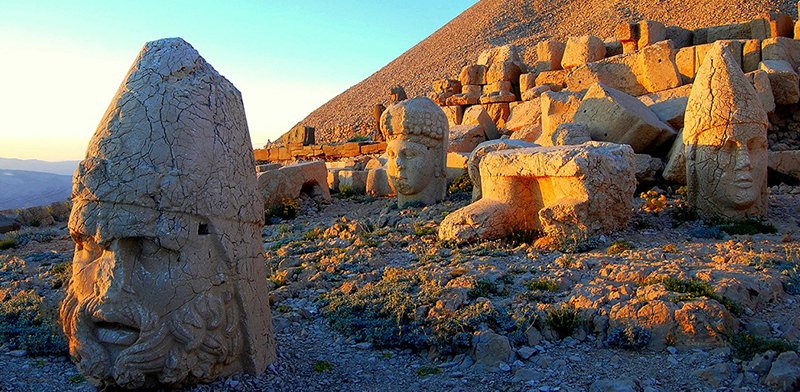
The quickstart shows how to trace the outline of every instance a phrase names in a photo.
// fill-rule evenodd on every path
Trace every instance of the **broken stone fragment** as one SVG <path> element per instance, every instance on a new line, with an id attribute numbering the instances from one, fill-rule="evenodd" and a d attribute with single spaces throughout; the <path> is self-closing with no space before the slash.
<path id="1" fill-rule="evenodd" d="M 648 20 L 643 20 L 638 22 L 638 28 L 639 36 L 637 45 L 638 49 L 642 49 L 648 46 L 666 39 L 666 27 L 660 22 Z"/>
<path id="2" fill-rule="evenodd" d="M 485 131 L 482 125 L 478 124 L 473 125 L 460 125 L 450 128 L 448 139 L 449 143 L 447 151 L 450 152 L 464 152 L 469 153 L 479 144 L 486 141 Z"/>
<path id="3" fill-rule="evenodd" d="M 516 83 L 519 79 L 520 74 L 522 74 L 522 71 L 516 62 L 508 61 L 503 62 L 496 62 L 492 64 L 489 67 L 486 74 L 486 83 L 492 83 L 504 81 Z"/>
<path id="4" fill-rule="evenodd" d="M 517 105 L 512 109 L 508 120 L 506 123 L 506 129 L 513 132 L 525 128 L 536 127 L 541 128 L 541 104 L 538 98 L 531 101 L 524 102 Z"/>
<path id="5" fill-rule="evenodd" d="M 384 168 L 376 168 L 368 170 L 366 180 L 365 188 L 367 194 L 373 197 L 384 197 L 393 194 L 394 192 L 391 186 L 387 172 Z"/>
<path id="6" fill-rule="evenodd" d="M 800 77 L 788 62 L 780 60 L 765 60 L 760 63 L 759 69 L 767 74 L 773 94 L 775 104 L 786 105 L 800 102 Z"/>
<path id="7" fill-rule="evenodd" d="M 483 128 L 486 135 L 487 139 L 491 140 L 499 138 L 497 127 L 485 109 L 482 105 L 474 105 L 466 109 L 462 118 L 462 125 L 481 125 Z"/>
<path id="8" fill-rule="evenodd" d="M 536 50 L 538 60 L 536 64 L 536 72 L 553 71 L 562 70 L 561 64 L 566 46 L 563 42 L 553 40 L 548 40 L 537 43 Z"/>
<path id="9" fill-rule="evenodd" d="M 562 68 L 569 69 L 589 63 L 601 60 L 606 56 L 605 45 L 602 39 L 592 35 L 587 35 L 578 37 L 569 37 L 567 41 L 563 56 L 561 63 Z"/>
<path id="10" fill-rule="evenodd" d="M 323 161 L 312 161 L 284 166 L 278 169 L 258 173 L 258 189 L 261 194 L 265 208 L 276 206 L 281 204 L 288 200 L 296 200 L 304 193 L 313 198 L 326 203 L 332 201 L 327 184 L 327 167 Z"/>
<path id="11" fill-rule="evenodd" d="M 753 86 L 758 96 L 763 108 L 768 113 L 775 111 L 775 99 L 768 73 L 762 70 L 756 70 L 745 74 Z"/>
<path id="12" fill-rule="evenodd" d="M 641 96 L 637 98 L 656 114 L 661 121 L 666 123 L 674 129 L 680 129 L 683 127 L 686 108 L 692 85 L 688 84 L 677 88 L 663 91 Z"/>
<path id="13" fill-rule="evenodd" d="M 487 66 L 478 64 L 474 64 L 472 65 L 468 65 L 462 68 L 459 79 L 462 85 L 482 85 L 486 84 L 486 76 Z"/>
<path id="14" fill-rule="evenodd" d="M 560 124 L 571 122 L 580 104 L 584 94 L 568 91 L 563 91 L 559 92 L 546 92 L 542 94 L 540 98 L 541 104 L 541 113 L 542 135 L 551 135 Z"/>
<path id="15" fill-rule="evenodd" d="M 501 139 L 484 142 L 478 145 L 472 152 L 467 163 L 467 170 L 473 185 L 472 200 L 474 202 L 482 198 L 482 194 L 481 190 L 480 161 L 489 153 L 495 151 L 532 147 L 538 146 L 530 142 L 518 140 Z"/>

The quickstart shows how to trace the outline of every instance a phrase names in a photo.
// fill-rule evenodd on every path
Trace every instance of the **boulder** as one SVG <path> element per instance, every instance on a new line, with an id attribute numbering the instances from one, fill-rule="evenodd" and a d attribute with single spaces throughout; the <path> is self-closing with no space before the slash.
<path id="1" fill-rule="evenodd" d="M 540 98 L 541 104 L 541 122 L 543 135 L 551 135 L 560 124 L 571 122 L 580 104 L 584 94 L 568 91 L 560 92 L 546 92 L 542 94 Z"/>
<path id="2" fill-rule="evenodd" d="M 524 127 L 520 129 L 513 132 L 509 137 L 510 140 L 520 140 L 530 142 L 534 142 L 540 137 L 541 133 L 541 126 L 536 126 Z"/>
<path id="3" fill-rule="evenodd" d="M 541 128 L 541 103 L 539 98 L 533 100 L 524 102 L 514 106 L 511 112 L 505 127 L 508 130 L 514 132 L 524 128 Z"/>
<path id="4" fill-rule="evenodd" d="M 800 65 L 800 41 L 789 38 L 781 37 L 764 39 L 761 43 L 761 53 L 762 61 L 767 60 L 780 60 L 788 62 L 793 70 L 797 70 Z"/>
<path id="5" fill-rule="evenodd" d="M 510 115 L 510 107 L 509 103 L 490 103 L 482 105 L 486 108 L 486 112 L 495 124 L 497 128 L 505 128 L 506 121 Z"/>
<path id="6" fill-rule="evenodd" d="M 769 372 L 762 382 L 767 385 L 780 391 L 795 391 L 800 390 L 800 358 L 796 352 L 792 351 L 788 351 L 780 354 L 772 364 Z"/>
<path id="7" fill-rule="evenodd" d="M 463 67 L 460 73 L 459 79 L 462 85 L 482 85 L 487 83 L 486 80 L 487 66 L 479 64 L 466 65 L 468 66 Z"/>
<path id="8" fill-rule="evenodd" d="M 680 129 L 683 127 L 686 108 L 692 85 L 688 84 L 683 86 L 668 90 L 666 90 L 637 97 L 644 104 L 663 122 L 668 124 L 674 129 Z"/>
<path id="9" fill-rule="evenodd" d="M 481 180 L 479 168 L 480 162 L 488 153 L 495 151 L 532 147 L 538 146 L 534 143 L 518 140 L 500 139 L 483 142 L 476 147 L 470 155 L 467 164 L 467 170 L 473 185 L 472 199 L 473 203 L 482 197 L 481 186 Z"/>
<path id="10" fill-rule="evenodd" d="M 463 117 L 463 108 L 460 106 L 446 106 L 441 108 L 446 116 L 450 127 L 456 126 L 461 124 Z"/>
<path id="11" fill-rule="evenodd" d="M 632 208 L 633 193 L 635 188 L 634 154 L 630 146 L 597 142 L 588 142 L 577 146 L 537 147 L 497 151 L 488 154 L 480 160 L 481 199 L 448 215 L 439 227 L 439 238 L 461 243 L 502 238 L 514 232 L 542 232 L 551 240 L 558 241 L 575 236 L 586 238 L 624 228 L 627 224 Z"/>
<path id="12" fill-rule="evenodd" d="M 800 150 L 788 150 L 786 151 L 769 151 L 768 158 L 768 168 L 773 171 L 800 180 Z"/>
<path id="13" fill-rule="evenodd" d="M 469 153 L 479 144 L 486 141 L 486 136 L 485 131 L 482 125 L 478 124 L 469 125 L 465 124 L 452 127 L 449 130 L 448 143 L 447 152 L 462 152 Z"/>
<path id="14" fill-rule="evenodd" d="M 508 90 L 500 90 L 484 94 L 481 96 L 480 101 L 481 104 L 504 103 L 510 103 L 516 101 L 517 99 L 516 95 Z"/>
<path id="15" fill-rule="evenodd" d="M 510 61 L 505 61 L 503 62 L 496 62 L 490 65 L 486 73 L 486 82 L 491 83 L 503 81 L 513 82 L 515 83 L 519 81 L 519 77 L 522 73 L 522 71 L 517 63 Z"/>
<path id="16" fill-rule="evenodd" d="M 569 37 L 567 41 L 563 56 L 561 63 L 562 68 L 568 69 L 604 59 L 606 53 L 604 41 L 596 36 L 589 35 L 577 37 Z"/>
<path id="17" fill-rule="evenodd" d="M 567 78 L 568 74 L 566 70 L 558 70 L 554 71 L 543 71 L 538 74 L 535 82 L 537 86 L 547 86 L 553 91 L 560 91 L 566 87 Z"/>
<path id="18" fill-rule="evenodd" d="M 6 216 L 0 215 L 0 234 L 4 234 L 13 231 L 19 230 L 21 226 L 16 220 Z"/>
<path id="19" fill-rule="evenodd" d="M 338 172 L 339 182 L 339 191 L 341 192 L 346 190 L 351 193 L 358 194 L 365 194 L 366 190 L 367 178 L 369 171 L 365 170 L 342 169 Z"/>
<path id="20" fill-rule="evenodd" d="M 531 88 L 527 90 L 522 93 L 521 98 L 524 101 L 530 101 L 535 99 L 541 96 L 544 92 L 551 91 L 550 85 L 541 85 L 543 86 L 538 86 Z"/>
<path id="21" fill-rule="evenodd" d="M 384 168 L 376 168 L 368 170 L 366 179 L 365 188 L 367 194 L 373 197 L 383 197 L 388 196 L 394 193 L 389 180 L 387 172 Z"/>
<path id="22" fill-rule="evenodd" d="M 562 42 L 555 40 L 545 40 L 536 44 L 537 62 L 535 67 L 537 72 L 552 71 L 562 70 L 561 64 L 566 45 Z"/>
<path id="23" fill-rule="evenodd" d="M 491 140 L 499 138 L 497 127 L 483 105 L 474 105 L 466 109 L 462 117 L 462 121 L 461 125 L 481 125 L 483 128 L 487 139 Z"/>
<path id="24" fill-rule="evenodd" d="M 800 102 L 800 78 L 789 62 L 781 60 L 763 60 L 760 64 L 759 70 L 763 71 L 767 74 L 773 94 L 775 104 L 786 105 Z"/>
<path id="25" fill-rule="evenodd" d="M 773 112 L 776 108 L 774 95 L 769 77 L 769 76 L 764 70 L 757 70 L 745 74 L 746 76 L 753 86 L 756 92 L 764 110 L 768 113 Z"/>
<path id="26" fill-rule="evenodd" d="M 507 337 L 497 334 L 491 330 L 483 330 L 474 334 L 472 341 L 472 349 L 471 353 L 476 365 L 482 366 L 488 368 L 495 368 L 502 362 L 508 362 L 513 352 L 509 341 Z"/>
<path id="27" fill-rule="evenodd" d="M 521 94 L 527 91 L 536 87 L 535 81 L 538 74 L 536 73 L 524 73 L 519 76 L 520 90 Z"/>
<path id="28" fill-rule="evenodd" d="M 634 96 L 675 88 L 682 84 L 681 76 L 675 63 L 675 54 L 671 45 L 670 41 L 662 41 L 637 51 L 608 58 L 571 69 L 567 77 L 566 84 L 569 89 L 575 91 L 585 90 L 595 83 L 602 83 L 610 87 Z"/>
<path id="29" fill-rule="evenodd" d="M 297 200 L 303 192 L 322 202 L 330 202 L 331 198 L 328 183 L 328 172 L 325 163 L 321 161 L 312 161 L 295 164 L 287 165 L 275 170 L 258 173 L 258 190 L 264 198 L 265 208 L 278 205 L 288 199 Z"/>
<path id="30" fill-rule="evenodd" d="M 555 130 L 551 133 L 546 134 L 542 132 L 535 140 L 536 143 L 542 146 L 550 146 L 573 145 L 582 144 L 591 140 L 590 132 L 589 128 L 582 124 L 570 123 L 564 123 L 557 126 Z"/>
<path id="31" fill-rule="evenodd" d="M 572 122 L 583 125 L 590 129 L 592 140 L 603 141 L 630 145 L 636 153 L 656 152 L 665 144 L 673 140 L 676 133 L 670 126 L 660 120 L 657 116 L 640 101 L 620 91 L 598 83 L 589 88 L 574 116 Z"/>

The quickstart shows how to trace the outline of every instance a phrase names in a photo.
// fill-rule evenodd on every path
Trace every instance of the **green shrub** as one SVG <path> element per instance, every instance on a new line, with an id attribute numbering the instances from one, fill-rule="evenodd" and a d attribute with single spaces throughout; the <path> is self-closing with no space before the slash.
<path id="1" fill-rule="evenodd" d="M 777 232 L 777 228 L 772 224 L 763 222 L 755 219 L 744 219 L 746 220 L 741 220 L 725 222 L 718 224 L 719 229 L 730 235 L 751 235 L 760 233 L 773 234 Z"/>
<path id="2" fill-rule="evenodd" d="M 648 283 L 662 283 L 668 291 L 676 292 L 683 295 L 677 297 L 676 301 L 690 301 L 702 297 L 715 300 L 724 306 L 735 315 L 740 315 L 742 311 L 741 307 L 729 299 L 716 294 L 710 284 L 704 281 L 693 279 L 687 280 L 683 280 L 671 277 L 651 281 Z"/>
<path id="3" fill-rule="evenodd" d="M 564 338 L 572 335 L 582 322 L 579 311 L 571 306 L 566 305 L 556 308 L 554 307 L 547 311 L 547 322 L 550 328 L 557 333 L 560 338 Z"/>
<path id="4" fill-rule="evenodd" d="M 437 229 L 435 226 L 431 226 L 420 223 L 414 223 L 413 226 L 414 235 L 419 236 L 433 235 L 437 233 Z"/>
<path id="5" fill-rule="evenodd" d="M 289 198 L 281 200 L 280 204 L 273 205 L 268 207 L 265 212 L 265 219 L 269 220 L 268 219 L 272 217 L 277 217 L 283 219 L 294 219 L 297 215 L 299 208 L 299 204 L 297 200 Z"/>
<path id="6" fill-rule="evenodd" d="M 368 136 L 362 135 L 355 135 L 347 140 L 348 143 L 355 142 L 362 142 L 369 141 L 373 140 Z"/>
<path id="7" fill-rule="evenodd" d="M 340 185 L 338 191 L 338 197 L 343 198 L 351 198 L 357 195 L 355 191 L 351 186 L 347 185 Z"/>
<path id="8" fill-rule="evenodd" d="M 624 327 L 617 327 L 611 330 L 608 335 L 607 342 L 608 346 L 613 348 L 634 349 L 639 349 L 647 346 L 651 339 L 651 334 L 649 329 L 636 325 L 632 325 Z"/>
<path id="9" fill-rule="evenodd" d="M 0 239 L 0 250 L 4 250 L 16 247 L 18 244 L 16 239 L 14 238 L 4 238 Z"/>
<path id="10" fill-rule="evenodd" d="M 740 333 L 729 338 L 734 357 L 746 361 L 750 360 L 756 355 L 771 350 L 780 353 L 788 351 L 798 351 L 798 347 L 782 339 L 769 339 L 745 333 Z"/>
<path id="11" fill-rule="evenodd" d="M 417 369 L 415 373 L 419 376 L 421 377 L 425 377 L 430 375 L 434 375 L 442 373 L 442 369 L 437 367 L 424 366 L 422 367 Z"/>
<path id="12" fill-rule="evenodd" d="M 313 365 L 313 371 L 316 373 L 321 373 L 332 370 L 333 369 L 333 365 L 331 362 L 323 360 L 319 360 L 321 361 L 315 361 Z"/>
<path id="13" fill-rule="evenodd" d="M 634 245 L 627 241 L 614 241 L 608 248 L 606 252 L 609 255 L 614 255 L 619 254 L 626 250 L 630 250 L 635 249 Z"/>
<path id="14" fill-rule="evenodd" d="M 50 270 L 51 276 L 50 281 L 52 289 L 57 289 L 65 286 L 68 282 L 72 275 L 72 262 L 68 261 L 51 266 Z"/>
<path id="15" fill-rule="evenodd" d="M 457 177 L 449 184 L 448 189 L 448 194 L 462 193 L 466 192 L 471 193 L 473 189 L 473 185 L 468 173 L 464 173 Z"/>
<path id="16" fill-rule="evenodd" d="M 535 279 L 527 282 L 526 286 L 531 290 L 543 291 L 554 292 L 558 292 L 558 287 L 557 283 L 551 280 L 545 279 Z"/>
<path id="17" fill-rule="evenodd" d="M 474 282 L 473 288 L 470 289 L 467 294 L 470 299 L 476 299 L 482 297 L 487 298 L 494 294 L 498 294 L 497 284 L 493 282 L 486 280 L 478 280 Z"/>
<path id="18" fill-rule="evenodd" d="M 0 341 L 8 343 L 10 349 L 22 349 L 33 355 L 44 354 L 67 354 L 67 343 L 61 331 L 57 321 L 57 309 L 45 307 L 43 298 L 31 290 L 22 290 L 13 295 L 4 295 L 0 300 Z"/>

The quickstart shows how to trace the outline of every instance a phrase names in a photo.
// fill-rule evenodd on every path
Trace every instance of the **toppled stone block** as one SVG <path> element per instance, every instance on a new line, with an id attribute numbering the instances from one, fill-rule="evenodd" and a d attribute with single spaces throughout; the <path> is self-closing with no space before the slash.
<path id="1" fill-rule="evenodd" d="M 448 123 L 450 127 L 461 124 L 463 117 L 463 108 L 460 106 L 446 106 L 441 108 L 448 119 Z"/>
<path id="2" fill-rule="evenodd" d="M 535 67 L 537 72 L 552 71 L 562 70 L 561 64 L 566 46 L 563 42 L 552 40 L 547 40 L 537 43 L 536 50 L 538 60 Z"/>
<path id="3" fill-rule="evenodd" d="M 656 182 L 658 173 L 662 172 L 665 166 L 664 162 L 659 158 L 651 156 L 647 154 L 635 154 L 635 174 L 637 181 L 639 184 Z"/>
<path id="4" fill-rule="evenodd" d="M 496 92 L 504 91 L 511 94 L 513 88 L 512 83 L 508 81 L 499 81 L 497 82 L 493 82 L 483 86 L 482 93 L 484 95 Z"/>
<path id="5" fill-rule="evenodd" d="M 391 195 L 395 192 L 394 191 L 391 186 L 387 172 L 384 168 L 375 168 L 369 170 L 367 173 L 365 187 L 367 194 L 373 197 L 383 197 Z"/>
<path id="6" fill-rule="evenodd" d="M 509 139 L 514 140 L 520 140 L 530 142 L 534 142 L 540 137 L 541 133 L 541 126 L 531 126 L 529 127 L 524 127 L 520 129 L 513 132 L 509 137 Z"/>
<path id="7" fill-rule="evenodd" d="M 568 38 L 561 63 L 562 68 L 568 69 L 589 63 L 601 60 L 605 57 L 605 45 L 602 39 L 592 35 L 588 35 L 577 37 L 570 37 Z"/>
<path id="8" fill-rule="evenodd" d="M 742 68 L 745 73 L 754 71 L 758 69 L 759 64 L 762 60 L 761 47 L 761 40 L 747 40 L 743 42 L 742 55 Z"/>
<path id="9" fill-rule="evenodd" d="M 486 74 L 486 83 L 492 83 L 504 81 L 509 82 L 517 82 L 522 71 L 520 67 L 515 62 L 509 61 L 503 62 L 496 62 L 492 64 L 489 67 Z"/>
<path id="10" fill-rule="evenodd" d="M 662 175 L 663 178 L 669 181 L 680 184 L 686 184 L 686 171 L 685 150 L 683 140 L 683 130 L 681 130 L 676 137 L 676 138 L 667 155 L 667 160 Z"/>
<path id="11" fill-rule="evenodd" d="M 266 208 L 278 205 L 288 199 L 297 200 L 303 192 L 310 196 L 323 202 L 330 202 L 331 198 L 328 185 L 328 172 L 325 163 L 321 161 L 313 161 L 283 166 L 276 170 L 267 171 L 258 174 L 258 190 L 264 198 L 264 204 Z"/>
<path id="12" fill-rule="evenodd" d="M 530 101 L 539 98 L 544 92 L 551 91 L 550 85 L 543 85 L 541 86 L 537 86 L 527 90 L 522 93 L 521 99 L 524 101 Z"/>
<path id="13" fill-rule="evenodd" d="M 467 167 L 469 159 L 470 159 L 471 153 L 453 152 L 449 152 L 447 155 L 446 168 L 446 175 L 449 182 L 462 175 L 467 173 Z"/>
<path id="14" fill-rule="evenodd" d="M 456 94 L 461 93 L 461 82 L 457 80 L 449 79 L 437 79 L 432 84 L 433 92 L 439 94 L 447 93 Z"/>
<path id="15" fill-rule="evenodd" d="M 482 95 L 480 99 L 480 104 L 505 103 L 510 103 L 518 100 L 515 94 L 507 90 L 500 90 L 498 91 L 490 92 Z"/>
<path id="16" fill-rule="evenodd" d="M 683 83 L 691 83 L 696 72 L 696 46 L 688 46 L 690 47 L 685 47 L 678 50 L 675 55 L 675 63 Z"/>
<path id="17" fill-rule="evenodd" d="M 557 126 L 555 130 L 551 133 L 546 133 L 542 132 L 534 141 L 541 146 L 551 146 L 574 145 L 582 144 L 591 140 L 590 132 L 589 128 L 582 124 L 568 123 L 564 123 Z"/>
<path id="18" fill-rule="evenodd" d="M 525 73 L 520 75 L 519 80 L 520 88 L 520 92 L 524 94 L 526 91 L 536 87 L 536 77 L 539 75 L 536 73 Z"/>
<path id="19" fill-rule="evenodd" d="M 768 155 L 768 168 L 771 170 L 800 180 L 800 150 L 787 150 L 785 151 L 770 151 Z"/>
<path id="20" fill-rule="evenodd" d="M 773 112 L 776 108 L 774 95 L 769 78 L 769 76 L 764 70 L 758 70 L 744 74 L 746 76 L 753 86 L 758 96 L 764 110 L 768 113 Z"/>
<path id="21" fill-rule="evenodd" d="M 800 77 L 788 62 L 780 60 L 765 60 L 760 63 L 760 70 L 767 74 L 776 104 L 785 105 L 792 104 L 800 102 Z"/>
<path id="22" fill-rule="evenodd" d="M 339 191 L 347 190 L 352 193 L 357 194 L 365 194 L 366 190 L 367 178 L 369 171 L 363 170 L 342 169 L 338 172 L 339 182 Z"/>
<path id="23" fill-rule="evenodd" d="M 577 67 L 570 71 L 566 83 L 569 89 L 575 91 L 585 90 L 597 82 L 634 96 L 675 88 L 681 85 L 682 81 L 675 62 L 675 57 L 670 41 L 662 41 L 632 53 L 612 57 Z"/>
<path id="24" fill-rule="evenodd" d="M 487 141 L 480 144 L 473 150 L 468 159 L 467 168 L 473 186 L 472 197 L 472 203 L 482 198 L 481 186 L 480 167 L 480 162 L 489 152 L 511 149 L 515 149 L 533 147 L 537 147 L 538 145 L 527 141 L 503 139 Z"/>
<path id="25" fill-rule="evenodd" d="M 672 41 L 674 48 L 682 48 L 692 46 L 692 31 L 678 26 L 666 26 L 666 39 Z"/>
<path id="26" fill-rule="evenodd" d="M 546 92 L 541 95 L 541 113 L 542 135 L 551 135 L 560 124 L 571 122 L 579 106 L 584 95 L 583 93 L 577 93 L 569 91 L 563 91 L 559 92 Z"/>
<path id="27" fill-rule="evenodd" d="M 474 105 L 479 103 L 480 98 L 482 94 L 483 86 L 479 85 L 462 85 L 462 94 L 455 94 L 451 96 L 446 99 L 446 103 L 448 106 L 465 105 Z"/>
<path id="28" fill-rule="evenodd" d="M 577 146 L 537 147 L 493 152 L 484 156 L 480 163 L 482 199 L 448 215 L 439 227 L 439 239 L 466 242 L 502 238 L 514 232 L 543 232 L 555 242 L 573 234 L 586 238 L 624 228 L 629 220 L 635 186 L 634 153 L 629 146 L 607 143 L 590 142 Z"/>
<path id="29" fill-rule="evenodd" d="M 485 65 L 477 64 L 469 65 L 462 68 L 459 79 L 462 85 L 483 85 L 487 83 L 486 80 L 487 67 Z"/>
<path id="30" fill-rule="evenodd" d="M 657 42 L 664 41 L 666 38 L 666 27 L 661 22 L 646 20 L 638 21 L 638 30 L 639 36 L 637 45 L 639 50 Z"/>
<path id="31" fill-rule="evenodd" d="M 517 105 L 512 109 L 508 120 L 506 123 L 506 129 L 513 132 L 526 128 L 541 128 L 541 104 L 540 99 L 534 99 L 534 100 L 521 103 Z"/>
<path id="32" fill-rule="evenodd" d="M 762 47 L 761 52 L 762 61 L 769 60 L 780 60 L 788 62 L 793 70 L 796 70 L 800 65 L 800 41 L 783 37 L 777 37 L 773 38 L 765 39 L 761 42 Z"/>
<path id="33" fill-rule="evenodd" d="M 559 70 L 557 71 L 544 71 L 539 73 L 536 78 L 535 82 L 537 86 L 548 86 L 550 90 L 555 91 L 561 91 L 566 85 L 568 73 L 564 70 Z"/>
<path id="34" fill-rule="evenodd" d="M 683 86 L 672 89 L 640 96 L 638 99 L 654 112 L 661 121 L 666 123 L 674 129 L 682 129 L 684 122 L 684 118 L 689 95 L 691 91 L 692 85 L 688 84 Z"/>
<path id="35" fill-rule="evenodd" d="M 660 147 L 675 138 L 676 133 L 670 126 L 663 122 L 649 109 L 640 101 L 620 91 L 598 83 L 589 88 L 574 116 L 572 122 L 578 124 L 582 124 L 590 129 L 592 140 L 611 142 L 630 145 L 636 153 L 644 153 L 657 151 Z"/>
<path id="36" fill-rule="evenodd" d="M 508 103 L 490 103 L 482 105 L 486 108 L 487 113 L 495 124 L 497 128 L 505 128 L 506 121 L 510 115 L 510 107 Z"/>
<path id="37" fill-rule="evenodd" d="M 499 138 L 497 127 L 483 105 L 474 105 L 467 108 L 462 118 L 462 125 L 480 125 L 483 127 L 486 137 L 490 140 Z"/>
<path id="38" fill-rule="evenodd" d="M 706 27 L 707 40 L 703 43 L 712 43 L 721 40 L 741 40 L 755 38 L 759 37 L 753 37 L 751 33 L 751 22 L 746 22 L 744 23 L 735 23 L 726 25 Z"/>
<path id="39" fill-rule="evenodd" d="M 315 144 L 315 128 L 298 124 L 291 129 L 287 134 L 286 144 L 290 145 L 298 145 L 307 146 Z"/>
<path id="40" fill-rule="evenodd" d="M 606 39 L 604 42 L 606 52 L 605 56 L 610 57 L 622 54 L 624 53 L 623 45 L 620 41 L 613 39 Z"/>
<path id="41" fill-rule="evenodd" d="M 448 140 L 449 144 L 447 150 L 449 152 L 464 152 L 469 153 L 479 144 L 487 140 L 484 129 L 480 124 L 475 125 L 460 125 L 450 128 Z"/>
<path id="42" fill-rule="evenodd" d="M 795 351 L 788 351 L 780 354 L 772 364 L 769 372 L 763 381 L 763 383 L 780 391 L 797 391 L 800 387 L 800 357 Z"/>

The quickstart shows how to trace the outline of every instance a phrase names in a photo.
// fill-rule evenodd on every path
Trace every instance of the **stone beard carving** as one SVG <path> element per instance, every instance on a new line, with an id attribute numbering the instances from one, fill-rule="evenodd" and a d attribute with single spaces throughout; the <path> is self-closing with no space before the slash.
<path id="1" fill-rule="evenodd" d="M 685 147 L 688 201 L 704 219 L 728 220 L 762 216 L 766 213 L 768 201 L 767 192 L 767 137 L 768 119 L 755 91 L 729 52 L 729 47 L 723 43 L 716 43 L 709 52 L 697 75 L 688 101 L 683 141 Z"/>
<path id="2" fill-rule="evenodd" d="M 424 96 L 403 101 L 393 105 L 386 109 L 381 118 L 381 128 L 388 141 L 387 146 L 387 173 L 397 193 L 399 206 L 403 207 L 414 203 L 433 204 L 445 198 L 447 182 L 445 174 L 448 125 L 446 114 L 432 101 Z"/>
<path id="3" fill-rule="evenodd" d="M 275 357 L 261 243 L 263 203 L 257 192 L 253 155 L 241 95 L 232 84 L 213 69 L 187 42 L 178 38 L 147 42 L 104 116 L 73 179 L 73 205 L 68 228 L 76 244 L 73 262 L 73 276 L 59 314 L 72 356 L 84 376 L 100 387 L 142 388 L 204 382 L 240 371 L 259 374 Z"/>

